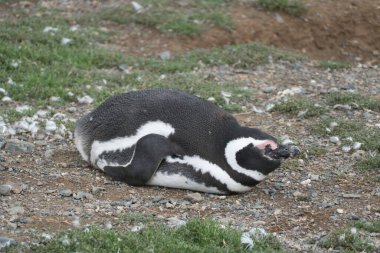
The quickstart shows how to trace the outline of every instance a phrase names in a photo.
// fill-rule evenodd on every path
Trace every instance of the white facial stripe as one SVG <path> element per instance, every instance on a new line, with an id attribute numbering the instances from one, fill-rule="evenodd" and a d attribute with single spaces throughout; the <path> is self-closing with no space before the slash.
<path id="1" fill-rule="evenodd" d="M 236 153 L 245 147 L 250 144 L 252 144 L 255 146 L 259 146 L 264 144 L 269 141 L 267 140 L 257 140 L 251 137 L 242 137 L 244 138 L 239 138 L 231 141 L 229 142 L 228 143 L 225 149 L 225 157 L 229 165 L 236 171 L 252 178 L 258 181 L 262 181 L 266 176 L 260 172 L 255 170 L 249 170 L 242 167 L 237 163 L 236 158 Z"/>
<path id="2" fill-rule="evenodd" d="M 226 184 L 227 188 L 231 191 L 238 192 L 243 192 L 247 191 L 251 189 L 251 187 L 245 186 L 233 180 L 226 171 L 221 168 L 215 164 L 211 163 L 208 161 L 198 156 L 184 156 L 183 159 L 177 158 L 167 157 L 166 160 L 169 163 L 178 163 L 190 165 L 192 167 L 198 172 L 199 170 L 203 174 L 209 173 L 214 178 L 222 183 Z"/>
<path id="3" fill-rule="evenodd" d="M 173 188 L 187 189 L 190 190 L 206 192 L 210 193 L 223 194 L 223 192 L 221 192 L 215 187 L 209 187 L 205 186 L 205 184 L 198 183 L 193 181 L 187 177 L 177 174 L 169 174 L 158 171 L 152 177 L 146 184 L 148 185 L 161 186 Z"/>
<path id="4" fill-rule="evenodd" d="M 104 167 L 106 166 L 115 167 L 125 167 L 129 166 L 132 162 L 135 154 L 135 150 L 137 149 L 134 149 L 133 153 L 129 162 L 125 164 L 121 164 L 114 162 L 109 162 L 104 159 L 99 159 L 96 161 L 96 165 L 100 170 L 104 171 Z"/>
<path id="5" fill-rule="evenodd" d="M 74 134 L 74 140 L 77 148 L 84 160 L 88 162 L 89 161 L 89 157 L 88 156 L 84 150 L 82 136 L 77 132 L 79 131 L 75 131 Z"/>
<path id="6" fill-rule="evenodd" d="M 157 134 L 162 136 L 167 137 L 175 133 L 175 129 L 169 124 L 161 121 L 149 121 L 136 130 L 136 134 L 131 136 L 119 137 L 106 141 L 99 141 L 95 140 L 92 145 L 91 150 L 91 162 L 94 166 L 97 158 L 104 152 L 113 152 L 120 151 L 124 149 L 129 148 L 136 144 L 139 139 L 149 134 Z"/>

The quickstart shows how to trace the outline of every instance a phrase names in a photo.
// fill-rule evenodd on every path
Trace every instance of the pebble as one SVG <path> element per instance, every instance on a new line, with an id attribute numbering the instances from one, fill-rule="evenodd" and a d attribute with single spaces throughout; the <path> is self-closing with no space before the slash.
<path id="1" fill-rule="evenodd" d="M 15 240 L 13 239 L 1 236 L 0 237 L 0 250 L 4 248 L 9 247 L 9 246 L 17 244 Z"/>
<path id="2" fill-rule="evenodd" d="M 91 104 L 94 100 L 94 99 L 87 95 L 86 95 L 82 97 L 78 97 L 77 99 L 80 105 L 81 104 Z"/>
<path id="3" fill-rule="evenodd" d="M 361 148 L 362 144 L 363 143 L 358 142 L 354 142 L 353 145 L 353 149 L 355 150 L 359 150 Z"/>
<path id="4" fill-rule="evenodd" d="M 12 207 L 8 209 L 8 213 L 12 215 L 19 214 L 23 214 L 24 212 L 24 208 L 20 206 L 14 206 L 16 207 Z"/>
<path id="5" fill-rule="evenodd" d="M 137 225 L 131 228 L 131 232 L 139 232 L 145 227 L 141 225 Z"/>
<path id="6" fill-rule="evenodd" d="M 91 190 L 91 193 L 95 195 L 100 193 L 106 190 L 105 188 L 101 187 L 97 187 L 93 186 Z"/>
<path id="7" fill-rule="evenodd" d="M 263 88 L 263 92 L 266 93 L 272 93 L 275 89 L 275 87 L 271 86 L 266 86 Z"/>
<path id="8" fill-rule="evenodd" d="M 339 104 L 337 104 L 332 107 L 336 110 L 340 110 L 347 111 L 352 110 L 352 107 L 351 106 L 346 104 L 345 105 Z"/>
<path id="9" fill-rule="evenodd" d="M 60 101 L 60 97 L 55 96 L 51 96 L 49 99 L 50 102 L 56 102 Z"/>
<path id="10" fill-rule="evenodd" d="M 63 189 L 59 191 L 59 195 L 60 195 L 64 197 L 69 197 L 73 194 L 71 190 L 69 189 Z"/>
<path id="11" fill-rule="evenodd" d="M 191 202 L 192 203 L 201 202 L 203 199 L 202 195 L 200 193 L 196 192 L 194 193 L 188 193 L 185 198 L 185 200 L 187 200 Z"/>
<path id="12" fill-rule="evenodd" d="M 351 147 L 347 145 L 346 145 L 342 147 L 342 151 L 346 153 L 350 152 L 351 151 Z"/>
<path id="13" fill-rule="evenodd" d="M 105 223 L 104 228 L 107 229 L 111 229 L 113 227 L 111 222 L 109 221 Z"/>
<path id="14" fill-rule="evenodd" d="M 69 107 L 68 110 L 69 113 L 75 113 L 77 110 L 77 108 L 75 107 Z"/>
<path id="15" fill-rule="evenodd" d="M 318 181 L 320 176 L 315 174 L 310 174 L 309 176 L 312 181 Z"/>
<path id="16" fill-rule="evenodd" d="M 11 139 L 7 141 L 5 145 L 5 149 L 8 153 L 12 154 L 19 153 L 29 153 L 33 152 L 35 147 L 34 144 L 28 142 L 22 141 L 15 139 Z"/>
<path id="17" fill-rule="evenodd" d="M 184 225 L 186 225 L 186 221 L 179 219 L 176 217 L 169 217 L 171 218 L 167 218 L 167 227 L 172 228 L 178 228 Z"/>
<path id="18" fill-rule="evenodd" d="M 352 154 L 352 158 L 358 161 L 359 160 L 363 159 L 362 158 L 366 153 L 366 152 L 362 150 L 358 150 L 356 151 Z"/>
<path id="19" fill-rule="evenodd" d="M 335 136 L 331 136 L 333 137 L 330 137 L 330 142 L 335 144 L 339 143 L 340 140 L 339 137 Z"/>
<path id="20" fill-rule="evenodd" d="M 171 54 L 170 51 L 164 51 L 159 54 L 159 55 L 162 60 L 169 60 L 171 58 Z"/>
<path id="21" fill-rule="evenodd" d="M 336 209 L 337 213 L 342 214 L 344 213 L 344 210 L 342 209 L 337 209 L 337 211 Z"/>
<path id="22" fill-rule="evenodd" d="M 310 184 L 311 183 L 311 179 L 307 179 L 301 182 L 301 184 L 305 186 Z"/>
<path id="23" fill-rule="evenodd" d="M 133 1 L 131 3 L 133 7 L 136 12 L 141 12 L 143 10 L 143 6 L 137 2 Z"/>
<path id="24" fill-rule="evenodd" d="M 55 122 L 54 121 L 50 121 L 50 120 L 46 122 L 45 130 L 49 132 L 52 132 L 57 130 L 57 126 Z"/>
<path id="25" fill-rule="evenodd" d="M 61 45 L 67 45 L 71 43 L 72 41 L 72 39 L 66 38 L 62 38 L 61 41 Z"/>
<path id="26" fill-rule="evenodd" d="M 93 199 L 93 195 L 89 193 L 81 191 L 77 193 L 74 193 L 73 195 L 74 199 L 79 199 L 81 200 L 85 198 L 88 199 Z"/>
<path id="27" fill-rule="evenodd" d="M 7 196 L 11 195 L 11 191 L 12 187 L 9 185 L 0 185 L 0 195 Z"/>

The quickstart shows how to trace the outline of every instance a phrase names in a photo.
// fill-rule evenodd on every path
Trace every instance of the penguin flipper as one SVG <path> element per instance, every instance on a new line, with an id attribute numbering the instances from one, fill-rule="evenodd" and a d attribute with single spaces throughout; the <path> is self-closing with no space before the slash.
<path id="1" fill-rule="evenodd" d="M 127 183 L 134 186 L 145 185 L 156 171 L 165 157 L 173 155 L 182 155 L 183 151 L 179 146 L 173 143 L 164 136 L 155 134 L 150 134 L 141 138 L 136 144 L 134 152 L 130 162 L 125 166 L 104 166 L 104 172 L 108 175 L 110 175 L 113 179 L 126 182 Z"/>

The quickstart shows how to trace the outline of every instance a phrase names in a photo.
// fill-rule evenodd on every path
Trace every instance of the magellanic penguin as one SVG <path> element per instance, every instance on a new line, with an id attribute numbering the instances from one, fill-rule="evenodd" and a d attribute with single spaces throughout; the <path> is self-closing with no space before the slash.
<path id="1" fill-rule="evenodd" d="M 113 178 L 135 186 L 146 185 L 152 185 L 186 189 L 217 194 L 225 194 L 246 192 L 261 181 L 271 172 L 280 166 L 281 161 L 285 158 L 299 153 L 296 147 L 279 145 L 274 137 L 255 128 L 241 127 L 234 117 L 212 103 L 183 92 L 163 89 L 150 89 L 152 90 L 134 91 L 111 97 L 93 111 L 78 120 L 75 131 L 75 143 L 82 157 L 87 161 Z"/>

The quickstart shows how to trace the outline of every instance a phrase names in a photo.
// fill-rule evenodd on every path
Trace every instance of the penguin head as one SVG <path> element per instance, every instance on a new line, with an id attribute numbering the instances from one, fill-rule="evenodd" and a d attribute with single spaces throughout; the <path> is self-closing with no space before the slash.
<path id="1" fill-rule="evenodd" d="M 287 158 L 298 154 L 299 150 L 293 147 L 281 145 L 271 136 L 257 130 L 257 134 L 249 137 L 239 137 L 228 142 L 225 149 L 225 158 L 232 169 L 236 171 L 251 177 L 257 181 L 261 181 L 271 172 L 280 166 L 282 161 Z"/>

